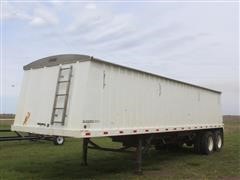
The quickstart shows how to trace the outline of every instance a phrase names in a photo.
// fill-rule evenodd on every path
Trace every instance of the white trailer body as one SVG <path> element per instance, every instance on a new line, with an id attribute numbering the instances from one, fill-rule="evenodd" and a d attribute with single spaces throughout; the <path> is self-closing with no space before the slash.
<path id="1" fill-rule="evenodd" d="M 223 128 L 223 124 L 220 103 L 220 92 L 153 74 L 118 65 L 87 56 L 81 55 L 59 55 L 41 59 L 30 64 L 24 67 L 24 76 L 15 119 L 12 130 L 16 131 L 29 132 L 38 134 L 64 136 L 82 138 L 90 137 L 113 136 L 117 136 L 154 133 L 186 131 L 217 128 Z M 72 68 L 71 72 L 68 68 Z"/>

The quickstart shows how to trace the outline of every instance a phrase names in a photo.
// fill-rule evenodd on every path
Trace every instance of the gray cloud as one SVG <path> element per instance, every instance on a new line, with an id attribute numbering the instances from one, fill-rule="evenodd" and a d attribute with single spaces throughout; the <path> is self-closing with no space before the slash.
<path id="1" fill-rule="evenodd" d="M 16 100 L 18 89 L 9 87 L 9 83 L 14 82 L 20 86 L 23 65 L 36 59 L 55 54 L 72 53 L 88 54 L 117 63 L 152 72 L 193 83 L 222 90 L 223 92 L 223 111 L 227 114 L 238 114 L 237 107 L 236 97 L 239 97 L 239 89 L 236 88 L 239 83 L 239 54 L 238 9 L 234 3 L 224 3 L 220 5 L 216 3 L 202 3 L 201 7 L 193 3 L 140 3 L 136 4 L 132 3 L 95 3 L 91 4 L 83 3 L 40 3 L 18 3 L 17 6 L 9 3 L 8 10 L 2 19 L 6 25 L 6 33 L 4 30 L 4 57 L 6 68 L 4 71 L 7 83 L 5 83 L 6 89 L 4 96 L 11 101 L 11 105 L 7 105 L 5 110 L 14 112 L 14 98 Z"/>

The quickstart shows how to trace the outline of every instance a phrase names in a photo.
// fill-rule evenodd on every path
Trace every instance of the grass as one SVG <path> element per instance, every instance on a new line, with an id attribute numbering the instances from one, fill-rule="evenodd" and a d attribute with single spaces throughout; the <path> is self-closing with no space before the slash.
<path id="1" fill-rule="evenodd" d="M 239 129 L 240 121 L 229 121 L 225 123 L 225 144 L 221 152 L 207 156 L 194 154 L 191 148 L 184 148 L 179 151 L 155 151 L 153 148 L 143 160 L 143 175 L 139 176 L 133 174 L 134 164 L 134 156 L 130 154 L 115 153 L 92 150 L 89 150 L 89 167 L 81 166 L 81 154 L 82 148 L 80 139 L 67 139 L 63 146 L 55 146 L 50 142 L 45 141 L 33 142 L 26 141 L 12 142 L 0 142 L 0 179 L 240 179 L 240 136 Z M 118 146 L 118 144 L 112 142 L 107 138 L 97 138 L 96 142 L 105 146 Z"/>

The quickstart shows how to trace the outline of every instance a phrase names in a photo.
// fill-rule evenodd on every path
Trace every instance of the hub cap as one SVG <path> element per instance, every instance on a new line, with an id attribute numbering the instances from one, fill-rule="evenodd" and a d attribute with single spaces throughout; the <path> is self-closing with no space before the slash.
<path id="1" fill-rule="evenodd" d="M 220 149 L 222 145 L 222 139 L 220 135 L 218 135 L 217 138 L 217 147 Z"/>
<path id="2" fill-rule="evenodd" d="M 57 137 L 56 140 L 58 144 L 62 144 L 64 140 L 63 137 Z"/>
<path id="3" fill-rule="evenodd" d="M 214 144 L 212 136 L 209 136 L 208 139 L 208 150 L 211 152 L 213 149 Z"/>

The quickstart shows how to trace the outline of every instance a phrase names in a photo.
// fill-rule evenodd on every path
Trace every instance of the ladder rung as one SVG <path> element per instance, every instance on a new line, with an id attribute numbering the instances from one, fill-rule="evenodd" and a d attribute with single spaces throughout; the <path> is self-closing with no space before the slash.
<path id="1" fill-rule="evenodd" d="M 56 96 L 65 96 L 69 94 L 67 94 L 56 94 Z"/>
<path id="2" fill-rule="evenodd" d="M 62 125 L 62 122 L 58 121 L 53 121 L 53 123 L 61 123 Z"/>
<path id="3" fill-rule="evenodd" d="M 59 70 L 65 70 L 70 69 L 72 68 L 62 68 Z"/>
<path id="4" fill-rule="evenodd" d="M 58 83 L 66 83 L 71 81 L 67 80 L 65 81 L 58 81 Z"/>
<path id="5" fill-rule="evenodd" d="M 56 107 L 53 109 L 63 109 L 65 108 Z"/>

